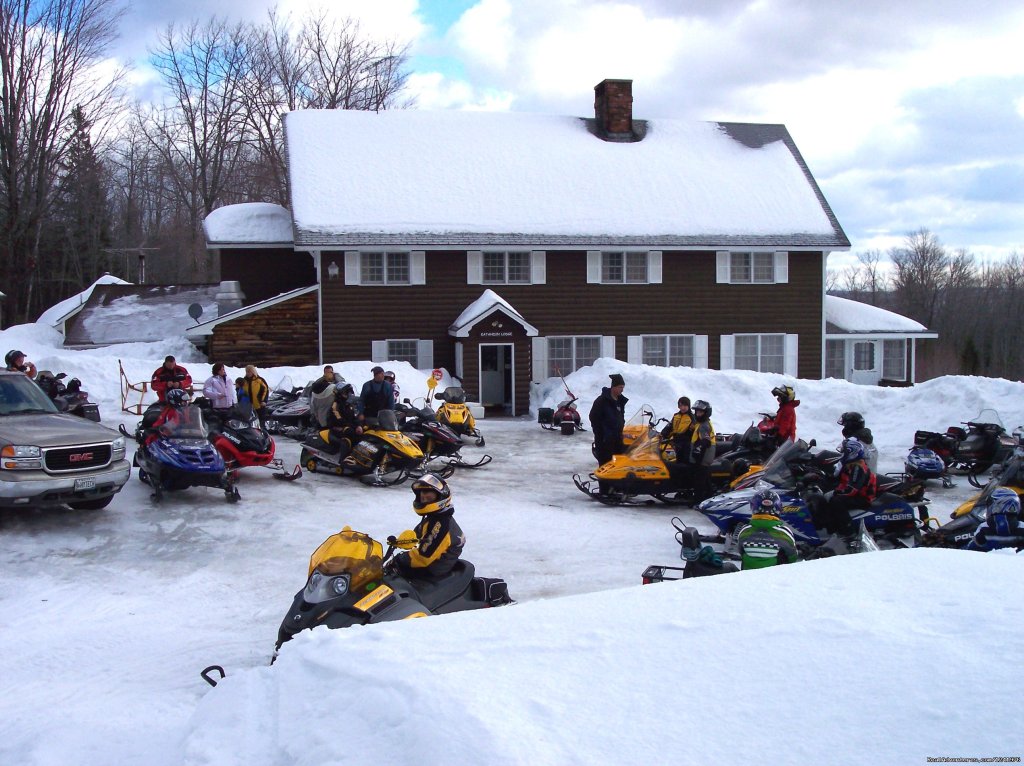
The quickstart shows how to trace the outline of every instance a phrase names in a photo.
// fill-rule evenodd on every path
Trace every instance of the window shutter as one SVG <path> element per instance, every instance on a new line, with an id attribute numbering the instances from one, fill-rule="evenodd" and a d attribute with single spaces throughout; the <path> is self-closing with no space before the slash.
<path id="1" fill-rule="evenodd" d="M 471 250 L 467 252 L 467 284 L 482 284 L 482 251 L 476 250 Z"/>
<path id="2" fill-rule="evenodd" d="M 432 370 L 434 366 L 433 361 L 433 340 L 417 340 L 417 369 L 424 370 Z"/>
<path id="3" fill-rule="evenodd" d="M 651 250 L 648 254 L 648 284 L 662 284 L 662 251 L 658 250 Z"/>
<path id="4" fill-rule="evenodd" d="M 587 251 L 587 284 L 597 284 L 601 282 L 601 251 Z"/>
<path id="5" fill-rule="evenodd" d="M 410 284 L 415 285 L 422 285 L 426 283 L 425 270 L 425 251 L 419 250 L 414 250 L 410 252 Z"/>
<path id="6" fill-rule="evenodd" d="M 775 283 L 788 283 L 788 252 L 784 251 L 776 251 L 774 254 L 774 273 Z"/>
<path id="7" fill-rule="evenodd" d="M 638 364 L 642 363 L 642 336 L 627 336 L 627 363 L 632 364 Z"/>
<path id="8" fill-rule="evenodd" d="M 611 358 L 615 358 L 616 348 L 616 336 L 602 336 L 601 341 L 601 353 L 602 357 Z"/>
<path id="9" fill-rule="evenodd" d="M 539 382 L 546 380 L 549 377 L 547 367 L 547 351 L 548 347 L 547 338 L 536 336 L 531 339 L 532 343 L 532 375 L 534 381 Z"/>
<path id="10" fill-rule="evenodd" d="M 798 340 L 799 336 L 796 334 L 786 334 L 784 342 L 784 373 L 794 377 L 798 377 Z"/>
<path id="11" fill-rule="evenodd" d="M 722 335 L 720 339 L 721 346 L 720 357 L 720 370 L 728 370 L 734 368 L 734 335 Z"/>
<path id="12" fill-rule="evenodd" d="M 546 284 L 546 251 L 531 251 L 531 284 Z"/>
<path id="13" fill-rule="evenodd" d="M 464 366 L 463 359 L 464 347 L 463 343 L 460 341 L 455 343 L 455 376 L 461 380 L 464 376 Z"/>
<path id="14" fill-rule="evenodd" d="M 388 345 L 386 340 L 381 341 L 371 341 L 371 361 L 375 363 L 383 363 L 388 361 L 387 356 Z"/>
<path id="15" fill-rule="evenodd" d="M 345 251 L 345 283 L 348 285 L 360 285 L 360 255 L 358 251 Z"/>
<path id="16" fill-rule="evenodd" d="M 694 367 L 701 369 L 708 368 L 708 335 L 694 335 Z"/>
<path id="17" fill-rule="evenodd" d="M 716 279 L 717 283 L 724 284 L 730 283 L 730 253 L 727 251 L 717 251 L 716 256 Z"/>

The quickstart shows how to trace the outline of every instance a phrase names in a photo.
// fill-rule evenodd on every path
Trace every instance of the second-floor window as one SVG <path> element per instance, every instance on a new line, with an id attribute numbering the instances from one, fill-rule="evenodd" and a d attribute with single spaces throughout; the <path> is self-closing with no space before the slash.
<path id="1" fill-rule="evenodd" d="M 482 281 L 486 284 L 529 284 L 531 280 L 531 253 L 526 251 L 492 252 L 485 251 L 482 255 Z"/>
<path id="2" fill-rule="evenodd" d="M 409 252 L 362 252 L 361 256 L 360 271 L 360 283 L 364 285 L 379 285 L 410 284 Z"/>
<path id="3" fill-rule="evenodd" d="M 648 254 L 644 252 L 626 252 L 604 251 L 601 255 L 601 282 L 606 283 L 646 283 L 648 279 Z"/>
<path id="4" fill-rule="evenodd" d="M 730 283 L 757 283 L 761 284 L 774 282 L 774 252 L 731 252 L 730 257 Z"/>

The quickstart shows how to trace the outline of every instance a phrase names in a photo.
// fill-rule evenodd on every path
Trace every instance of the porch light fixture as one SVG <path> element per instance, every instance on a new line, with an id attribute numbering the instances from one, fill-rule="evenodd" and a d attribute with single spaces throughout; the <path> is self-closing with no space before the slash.
<path id="1" fill-rule="evenodd" d="M 330 279 L 336 279 L 339 275 L 340 270 L 339 267 L 335 261 L 331 261 L 327 268 L 328 275 Z"/>

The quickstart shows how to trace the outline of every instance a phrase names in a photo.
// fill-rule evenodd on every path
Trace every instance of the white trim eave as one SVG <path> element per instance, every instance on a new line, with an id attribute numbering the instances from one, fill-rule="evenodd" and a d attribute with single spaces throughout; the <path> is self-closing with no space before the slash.
<path id="1" fill-rule="evenodd" d="M 471 330 L 477 324 L 492 314 L 496 311 L 501 310 L 523 326 L 528 337 L 535 337 L 539 335 L 539 330 L 526 321 L 518 312 L 509 311 L 509 307 L 502 304 L 495 303 L 486 310 L 466 321 L 462 325 L 457 327 L 453 324 L 449 329 L 449 335 L 455 337 L 468 337 Z"/>
<path id="2" fill-rule="evenodd" d="M 298 251 L 294 246 L 293 241 L 271 242 L 214 242 L 207 240 L 207 249 L 276 249 L 289 248 Z"/>
<path id="3" fill-rule="evenodd" d="M 284 293 L 254 304 L 237 309 L 217 318 L 185 330 L 186 337 L 205 337 L 213 334 L 213 329 L 221 323 L 233 320 L 264 309 L 288 300 L 311 292 L 319 288 L 318 283 Z"/>
<path id="4" fill-rule="evenodd" d="M 478 244 L 463 242 L 456 245 L 450 243 L 431 245 L 427 244 L 401 245 L 366 243 L 361 245 L 343 244 L 324 244 L 296 245 L 293 249 L 297 252 L 358 250 L 411 249 L 427 251 L 456 251 L 509 249 L 559 251 L 611 250 L 625 252 L 646 252 L 651 250 L 672 251 L 720 251 L 727 250 L 745 252 L 753 250 L 761 251 L 812 252 L 830 252 L 849 251 L 852 247 L 828 246 L 799 246 L 782 244 L 762 245 L 718 245 L 711 243 L 695 244 L 683 246 L 668 246 L 663 243 L 637 244 L 632 245 L 591 243 L 570 245 L 564 243 L 536 243 L 522 244 L 511 239 L 504 244 Z"/>
<path id="5" fill-rule="evenodd" d="M 875 332 L 841 333 L 826 333 L 825 340 L 874 340 L 879 339 L 888 340 L 911 339 L 938 339 L 938 333 L 928 332 L 908 332 L 902 331 L 898 332 L 882 331 Z"/>

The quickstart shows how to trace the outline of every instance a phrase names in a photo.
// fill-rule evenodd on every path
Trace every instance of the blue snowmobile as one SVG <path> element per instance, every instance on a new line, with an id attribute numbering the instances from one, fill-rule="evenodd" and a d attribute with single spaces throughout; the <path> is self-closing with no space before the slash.
<path id="1" fill-rule="evenodd" d="M 139 480 L 151 486 L 153 500 L 159 502 L 165 492 L 172 492 L 196 486 L 207 486 L 222 489 L 228 502 L 238 502 L 240 496 L 222 457 L 208 438 L 209 434 L 200 408 L 189 403 L 188 394 L 179 388 L 167 392 L 167 403 L 151 405 L 137 426 L 133 435 L 138 445 L 132 464 L 139 468 Z M 123 434 L 130 435 L 122 424 L 119 428 Z"/>

